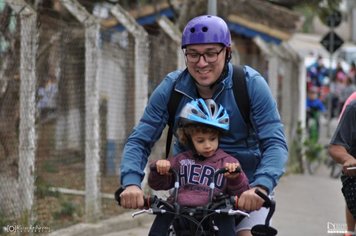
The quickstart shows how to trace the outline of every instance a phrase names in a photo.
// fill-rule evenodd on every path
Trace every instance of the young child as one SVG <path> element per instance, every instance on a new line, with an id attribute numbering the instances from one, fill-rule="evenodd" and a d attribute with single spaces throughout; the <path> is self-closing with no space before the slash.
<path id="1" fill-rule="evenodd" d="M 229 117 L 226 110 L 221 106 L 218 105 L 211 99 L 206 100 L 196 99 L 185 105 L 180 114 L 180 127 L 178 131 L 179 142 L 188 150 L 166 160 L 159 160 L 150 164 L 151 170 L 148 179 L 148 183 L 151 188 L 155 190 L 167 190 L 173 188 L 173 175 L 168 174 L 170 168 L 175 169 L 179 174 L 180 187 L 178 191 L 178 203 L 182 206 L 196 207 L 206 205 L 209 201 L 208 197 L 209 191 L 208 179 L 219 169 L 224 167 L 229 171 L 222 176 L 222 181 L 217 184 L 213 195 L 226 194 L 236 196 L 240 196 L 241 193 L 249 188 L 248 180 L 243 172 L 237 174 L 232 172 L 241 166 L 236 159 L 219 148 L 219 137 L 225 132 L 229 130 Z M 149 235 L 166 235 L 174 216 L 166 214 L 157 216 L 151 228 Z M 216 215 L 214 220 L 219 229 L 219 235 L 236 235 L 234 228 L 235 225 L 234 216 Z"/>
<path id="2" fill-rule="evenodd" d="M 325 113 L 326 109 L 323 103 L 319 98 L 318 92 L 319 92 L 318 88 L 316 87 L 310 87 L 308 90 L 307 94 L 306 107 L 307 111 L 306 116 L 306 125 L 308 130 L 310 131 L 310 120 L 314 119 L 316 123 L 316 134 L 313 134 L 309 133 L 310 138 L 317 143 L 319 138 L 320 122 L 320 114 Z"/>

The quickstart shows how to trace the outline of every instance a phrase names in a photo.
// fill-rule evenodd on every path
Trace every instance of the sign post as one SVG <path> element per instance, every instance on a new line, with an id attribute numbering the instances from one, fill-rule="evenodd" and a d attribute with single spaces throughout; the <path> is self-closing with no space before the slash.
<path id="1" fill-rule="evenodd" d="M 342 18 L 341 13 L 338 11 L 334 11 L 333 13 L 328 16 L 326 20 L 326 24 L 330 27 L 330 31 L 324 36 L 320 42 L 325 48 L 329 53 L 330 57 L 330 64 L 328 73 L 329 75 L 329 81 L 333 80 L 332 79 L 333 74 L 332 67 L 332 57 L 334 52 L 341 47 L 341 46 L 344 42 L 343 39 L 334 32 L 334 28 L 340 25 Z M 327 103 L 328 111 L 327 133 L 328 138 L 329 136 L 330 138 L 330 123 L 332 116 L 332 99 L 329 95 L 328 98 L 328 105 Z"/>

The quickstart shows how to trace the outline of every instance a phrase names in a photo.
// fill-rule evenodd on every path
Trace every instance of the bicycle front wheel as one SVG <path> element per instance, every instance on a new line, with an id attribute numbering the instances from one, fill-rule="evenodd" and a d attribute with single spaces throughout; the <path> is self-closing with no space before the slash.
<path id="1" fill-rule="evenodd" d="M 319 158 L 318 158 L 314 160 L 307 160 L 307 168 L 308 172 L 310 175 L 314 175 L 317 171 L 321 165 L 322 163 L 321 159 Z"/>

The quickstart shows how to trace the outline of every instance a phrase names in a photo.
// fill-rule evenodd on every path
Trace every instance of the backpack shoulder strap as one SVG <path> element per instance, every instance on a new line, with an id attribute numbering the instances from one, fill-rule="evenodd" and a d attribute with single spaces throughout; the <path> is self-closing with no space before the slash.
<path id="1" fill-rule="evenodd" d="M 249 127 L 251 126 L 250 117 L 250 110 L 249 97 L 245 76 L 245 72 L 242 66 L 235 66 L 234 64 L 233 69 L 233 91 L 236 103 L 238 107 L 247 126 Z"/>
<path id="2" fill-rule="evenodd" d="M 233 91 L 236 103 L 240 111 L 247 126 L 249 127 L 251 126 L 250 121 L 250 110 L 249 97 L 247 87 L 244 70 L 242 66 L 237 66 L 233 65 Z M 168 123 L 167 123 L 169 127 L 168 130 L 166 144 L 166 158 L 168 158 L 172 141 L 173 135 L 174 120 L 177 108 L 181 100 L 183 95 L 175 90 L 175 82 L 172 90 L 170 98 L 167 106 L 168 114 L 169 114 Z M 184 71 L 179 75 L 176 81 L 183 75 Z M 236 98 L 239 97 L 239 99 Z"/>
<path id="3" fill-rule="evenodd" d="M 167 125 L 169 126 L 168 129 L 166 144 L 166 159 L 168 158 L 170 150 L 172 140 L 173 136 L 173 130 L 175 118 L 175 113 L 176 115 L 177 108 L 182 98 L 183 94 L 179 93 L 180 92 L 175 91 L 175 86 L 176 82 L 175 82 L 172 89 L 171 94 L 167 107 L 169 118 L 168 116 L 168 121 Z M 178 81 L 184 72 L 182 72 L 179 76 L 176 81 Z"/>

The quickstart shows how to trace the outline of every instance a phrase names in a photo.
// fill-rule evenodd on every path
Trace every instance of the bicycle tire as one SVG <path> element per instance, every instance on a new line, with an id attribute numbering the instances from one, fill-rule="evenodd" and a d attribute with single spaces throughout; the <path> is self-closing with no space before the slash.
<path id="1" fill-rule="evenodd" d="M 337 179 L 340 178 L 340 177 L 342 173 L 342 169 L 343 169 L 341 165 L 335 162 L 331 164 L 331 166 L 330 177 L 333 178 Z"/>
<path id="2" fill-rule="evenodd" d="M 321 165 L 322 163 L 322 162 L 319 157 L 318 159 L 311 161 L 307 160 L 307 168 L 308 172 L 310 175 L 314 175 L 317 171 Z"/>

